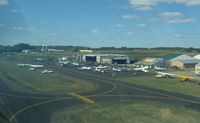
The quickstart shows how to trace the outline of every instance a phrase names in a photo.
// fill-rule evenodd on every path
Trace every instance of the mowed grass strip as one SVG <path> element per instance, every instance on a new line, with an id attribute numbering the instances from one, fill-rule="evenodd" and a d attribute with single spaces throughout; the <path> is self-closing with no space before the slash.
<path id="1" fill-rule="evenodd" d="M 125 81 L 129 83 L 132 83 L 146 86 L 155 88 L 160 89 L 176 92 L 185 94 L 195 96 L 200 97 L 200 86 L 198 85 L 198 81 L 196 82 L 188 82 L 190 81 L 181 82 L 180 80 L 173 78 L 157 78 L 154 76 L 135 76 L 131 77 L 121 77 L 120 80 Z"/>
<path id="2" fill-rule="evenodd" d="M 78 78 L 74 78 L 70 76 L 56 72 L 48 74 L 41 74 L 41 69 L 40 69 L 33 71 L 29 71 L 28 68 L 24 68 L 17 66 L 16 62 L 2 61 L 0 63 L 0 79 L 11 88 L 18 91 L 28 91 L 47 92 L 65 91 L 67 92 L 72 91 L 76 91 L 76 92 L 93 90 L 95 87 L 96 86 L 91 83 L 87 82 Z"/>
<path id="3" fill-rule="evenodd" d="M 176 106 L 164 105 L 157 103 L 132 102 L 109 102 L 105 103 L 98 103 L 94 105 L 85 105 L 69 108 L 65 108 L 65 109 L 54 114 L 52 118 L 51 123 L 105 123 L 199 123 L 200 119 L 200 111 L 193 110 L 182 107 Z"/>

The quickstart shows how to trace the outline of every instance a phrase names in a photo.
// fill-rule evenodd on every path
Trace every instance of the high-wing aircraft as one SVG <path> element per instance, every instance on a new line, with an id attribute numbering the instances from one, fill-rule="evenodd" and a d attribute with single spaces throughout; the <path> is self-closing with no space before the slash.
<path id="1" fill-rule="evenodd" d="M 166 68 L 158 67 L 156 65 L 154 69 L 159 71 L 163 71 L 167 69 Z"/>
<path id="2" fill-rule="evenodd" d="M 164 78 L 175 77 L 177 75 L 174 74 L 161 72 L 157 72 L 157 73 L 156 77 L 160 78 Z"/>
<path id="3" fill-rule="evenodd" d="M 145 72 L 149 72 L 148 68 L 150 67 L 140 67 L 138 68 L 134 68 L 134 70 L 139 71 Z"/>

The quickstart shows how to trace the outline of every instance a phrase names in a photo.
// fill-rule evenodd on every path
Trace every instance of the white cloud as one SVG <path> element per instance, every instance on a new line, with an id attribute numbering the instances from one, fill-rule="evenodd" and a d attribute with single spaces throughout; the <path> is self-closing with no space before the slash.
<path id="1" fill-rule="evenodd" d="M 48 34 L 48 35 L 53 36 L 58 36 L 59 34 L 55 32 L 51 32 L 49 33 Z"/>
<path id="2" fill-rule="evenodd" d="M 135 9 L 140 10 L 149 10 L 153 8 L 155 6 L 156 6 L 161 3 L 173 3 L 184 4 L 189 6 L 200 5 L 200 0 L 129 0 L 130 5 Z"/>
<path id="3" fill-rule="evenodd" d="M 200 0 L 164 0 L 167 1 L 169 3 L 177 3 L 184 4 L 189 6 L 194 5 L 200 5 Z"/>
<path id="4" fill-rule="evenodd" d="M 193 18 L 189 18 L 185 17 L 185 15 L 179 12 L 163 12 L 158 15 L 161 17 L 162 21 L 163 20 L 167 23 L 185 23 L 193 22 L 197 21 Z"/>
<path id="5" fill-rule="evenodd" d="M 99 29 L 94 29 L 92 30 L 91 31 L 91 32 L 97 35 L 101 34 L 100 33 Z"/>
<path id="6" fill-rule="evenodd" d="M 24 31 L 27 30 L 23 27 L 14 27 L 13 26 L 12 31 Z"/>
<path id="7" fill-rule="evenodd" d="M 4 27 L 5 25 L 1 23 L 0 22 L 0 27 Z"/>
<path id="8" fill-rule="evenodd" d="M 136 24 L 136 27 L 145 28 L 146 26 L 146 24 Z"/>
<path id="9" fill-rule="evenodd" d="M 28 31 L 33 32 L 37 31 L 38 29 L 34 27 L 30 27 L 29 29 L 28 27 Z"/>
<path id="10" fill-rule="evenodd" d="M 128 32 L 124 34 L 128 36 L 132 36 L 136 33 L 132 32 Z"/>
<path id="11" fill-rule="evenodd" d="M 173 20 L 169 20 L 166 22 L 171 23 L 186 23 L 195 22 L 196 20 L 192 18 L 178 18 Z"/>
<path id="12" fill-rule="evenodd" d="M 113 27 L 120 28 L 125 28 L 127 26 L 125 25 L 121 24 L 117 24 Z"/>
<path id="13" fill-rule="evenodd" d="M 139 16 L 135 15 L 123 15 L 122 18 L 125 19 L 139 19 Z"/>
<path id="14" fill-rule="evenodd" d="M 19 13 L 19 10 L 15 9 L 10 9 L 10 11 L 16 14 Z"/>
<path id="15" fill-rule="evenodd" d="M 8 0 L 0 0 L 0 5 L 4 5 L 8 4 Z"/>
<path id="16" fill-rule="evenodd" d="M 135 9 L 142 10 L 147 10 L 152 9 L 152 7 L 157 5 L 159 0 L 128 0 L 130 1 L 130 5 Z"/>
<path id="17" fill-rule="evenodd" d="M 179 12 L 164 12 L 160 13 L 160 16 L 167 18 L 176 18 L 183 17 L 183 14 Z"/>

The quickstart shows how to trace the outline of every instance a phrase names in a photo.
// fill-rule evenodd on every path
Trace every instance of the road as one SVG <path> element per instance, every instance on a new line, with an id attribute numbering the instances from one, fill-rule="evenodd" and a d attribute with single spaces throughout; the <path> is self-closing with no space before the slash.
<path id="1" fill-rule="evenodd" d="M 96 73 L 88 71 L 81 71 L 76 69 L 72 67 L 61 68 L 57 66 L 51 65 L 52 69 L 56 72 L 61 72 L 74 77 L 77 77 L 95 84 L 97 85 L 97 89 L 92 91 L 79 94 L 90 98 L 96 102 L 120 100 L 133 100 L 149 102 L 155 102 L 167 104 L 179 105 L 197 110 L 200 110 L 200 99 L 195 97 L 185 95 L 166 91 L 147 87 L 134 84 L 129 84 L 125 82 L 116 80 L 118 78 L 111 78 L 111 75 L 109 74 Z M 12 123 L 50 123 L 51 118 L 52 114 L 57 111 L 61 110 L 65 107 L 73 106 L 83 104 L 82 102 L 67 95 L 68 92 L 62 92 L 53 94 L 43 93 L 44 94 L 38 93 L 31 93 L 15 92 L 6 87 L 6 85 L 1 85 L 0 90 L 0 99 L 4 101 L 3 110 L 2 114 Z"/>

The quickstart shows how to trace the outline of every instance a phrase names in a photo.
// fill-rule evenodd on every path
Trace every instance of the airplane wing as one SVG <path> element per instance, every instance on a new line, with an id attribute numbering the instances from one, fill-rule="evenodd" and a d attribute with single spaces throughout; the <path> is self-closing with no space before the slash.
<path id="1" fill-rule="evenodd" d="M 176 77 L 182 81 L 187 81 L 196 80 L 194 77 L 186 76 L 178 76 Z"/>

